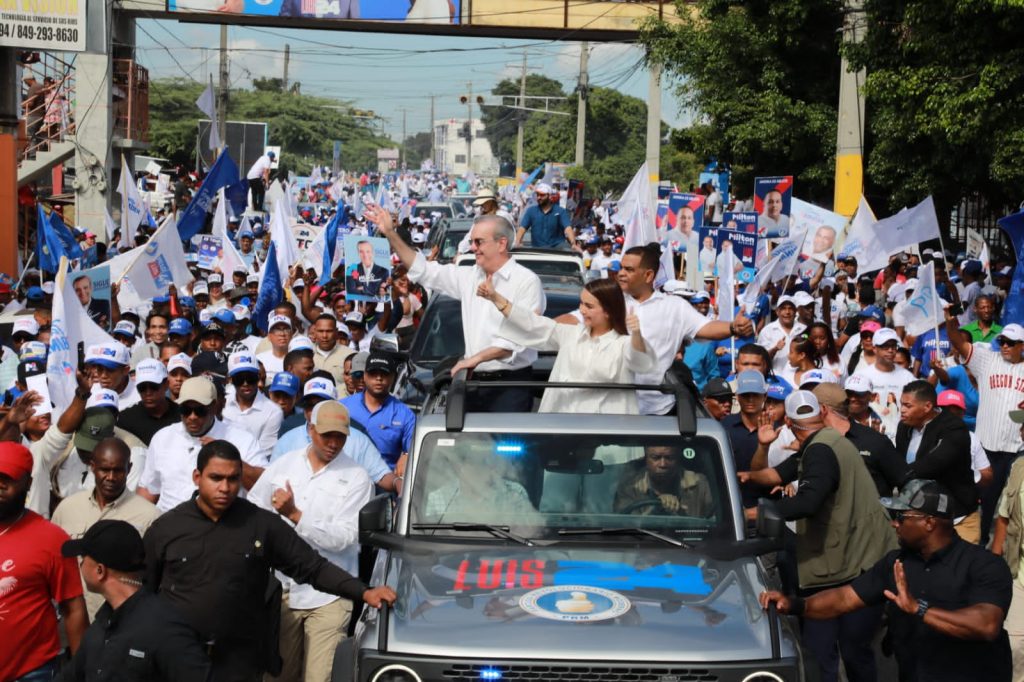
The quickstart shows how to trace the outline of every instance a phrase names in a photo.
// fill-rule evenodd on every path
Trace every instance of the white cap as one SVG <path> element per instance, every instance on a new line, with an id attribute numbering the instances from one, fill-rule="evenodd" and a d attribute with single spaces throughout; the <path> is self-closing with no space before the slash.
<path id="1" fill-rule="evenodd" d="M 303 386 L 302 397 L 315 396 L 322 397 L 329 400 L 334 400 L 337 398 L 335 385 L 327 379 L 319 377 L 315 377 L 308 380 Z"/>
<path id="2" fill-rule="evenodd" d="M 784 404 L 786 416 L 794 420 L 799 420 L 811 418 L 820 415 L 820 405 L 818 399 L 812 392 L 804 390 L 798 390 L 791 393 L 786 399 Z"/>
<path id="3" fill-rule="evenodd" d="M 802 374 L 800 384 L 802 386 L 811 383 L 838 383 L 836 376 L 830 371 L 819 369 L 811 369 Z"/>
<path id="4" fill-rule="evenodd" d="M 13 324 L 12 336 L 22 332 L 34 337 L 38 335 L 39 331 L 39 324 L 32 315 L 17 316 Z"/>
<path id="5" fill-rule="evenodd" d="M 236 321 L 241 321 L 249 319 L 250 315 L 250 311 L 247 305 L 238 304 L 232 307 L 231 310 L 235 317 Z"/>
<path id="6" fill-rule="evenodd" d="M 859 374 L 855 374 L 847 378 L 844 386 L 845 390 L 857 393 L 870 393 L 874 392 L 873 385 L 871 379 L 867 376 Z"/>
<path id="7" fill-rule="evenodd" d="M 1024 341 L 1024 327 L 1021 325 L 1016 323 L 1012 323 L 1004 326 L 999 335 L 1014 341 Z"/>
<path id="8" fill-rule="evenodd" d="M 136 385 L 145 383 L 160 384 L 167 378 L 167 369 L 161 361 L 153 358 L 148 358 L 139 362 L 135 370 L 135 377 Z"/>
<path id="9" fill-rule="evenodd" d="M 279 324 L 285 324 L 289 329 L 293 329 L 292 321 L 288 316 L 279 314 L 271 314 L 268 318 L 268 330 Z"/>
<path id="10" fill-rule="evenodd" d="M 86 403 L 86 409 L 93 407 L 111 407 L 116 410 L 119 409 L 119 402 L 118 395 L 115 391 L 98 387 L 94 387 Z"/>
<path id="11" fill-rule="evenodd" d="M 361 324 L 365 321 L 362 313 L 358 311 L 352 311 L 344 316 L 344 322 L 346 323 L 353 322 L 351 323 Z"/>
<path id="12" fill-rule="evenodd" d="M 129 320 L 120 320 L 115 326 L 111 334 L 117 334 L 119 333 L 131 337 L 135 337 L 136 331 L 136 324 Z"/>
<path id="13" fill-rule="evenodd" d="M 124 367 L 130 365 L 130 351 L 122 344 L 119 342 L 91 345 L 87 350 L 85 357 L 85 364 L 99 364 L 107 367 L 114 368 Z"/>
<path id="14" fill-rule="evenodd" d="M 776 305 L 776 310 L 786 303 L 796 306 L 794 298 L 788 295 L 783 295 L 778 298 Z"/>
<path id="15" fill-rule="evenodd" d="M 212 273 L 208 276 L 207 280 L 210 286 L 217 284 L 223 284 L 223 276 L 219 273 Z"/>
<path id="16" fill-rule="evenodd" d="M 289 341 L 288 350 L 289 352 L 295 350 L 306 350 L 304 349 L 314 350 L 314 343 L 306 335 L 296 335 Z"/>
<path id="17" fill-rule="evenodd" d="M 896 341 L 898 346 L 902 346 L 898 334 L 892 329 L 887 327 L 883 327 L 874 332 L 872 342 L 875 347 L 881 346 L 893 341 Z"/>
<path id="18" fill-rule="evenodd" d="M 904 283 L 904 293 L 908 293 L 916 290 L 916 288 L 919 282 L 918 278 L 908 278 Z"/>
<path id="19" fill-rule="evenodd" d="M 246 279 L 246 284 L 259 284 L 259 274 L 249 274 Z"/>
<path id="20" fill-rule="evenodd" d="M 228 376 L 230 377 L 242 372 L 252 372 L 258 374 L 259 370 L 258 364 L 253 354 L 248 351 L 238 351 L 231 354 L 228 358 Z"/>
<path id="21" fill-rule="evenodd" d="M 887 295 L 888 302 L 895 302 L 900 301 L 906 289 L 906 283 L 900 283 L 898 282 L 890 286 Z"/>
<path id="22" fill-rule="evenodd" d="M 687 291 L 687 284 L 683 281 L 674 279 L 666 281 L 662 288 L 665 294 L 676 294 L 691 293 Z"/>
<path id="23" fill-rule="evenodd" d="M 54 281 L 47 281 L 42 283 L 41 288 L 44 293 L 50 295 L 54 293 Z"/>
<path id="24" fill-rule="evenodd" d="M 792 297 L 794 304 L 798 307 L 814 304 L 816 300 L 810 294 L 804 291 L 797 291 Z"/>
<path id="25" fill-rule="evenodd" d="M 535 191 L 538 194 L 542 194 L 549 195 L 553 193 L 552 187 L 548 184 L 542 182 L 536 186 Z"/>
<path id="26" fill-rule="evenodd" d="M 192 289 L 192 296 L 203 295 L 209 295 L 209 288 L 207 282 L 202 280 L 197 280 L 199 281 L 194 282 Z"/>
<path id="27" fill-rule="evenodd" d="M 179 353 L 169 357 L 167 365 L 167 371 L 170 372 L 179 369 L 183 369 L 191 376 L 192 372 L 191 367 L 191 357 L 184 353 Z"/>
<path id="28" fill-rule="evenodd" d="M 213 312 L 209 307 L 199 311 L 199 318 L 200 324 L 204 325 L 212 319 L 213 315 Z"/>

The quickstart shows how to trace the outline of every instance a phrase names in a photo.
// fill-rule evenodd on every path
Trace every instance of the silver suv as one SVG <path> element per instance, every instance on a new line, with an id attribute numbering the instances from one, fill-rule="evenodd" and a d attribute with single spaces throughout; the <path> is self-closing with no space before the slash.
<path id="1" fill-rule="evenodd" d="M 494 414 L 465 412 L 474 385 L 458 376 L 449 389 L 442 413 L 420 415 L 405 493 L 393 511 L 388 496 L 375 497 L 360 513 L 360 541 L 380 548 L 372 581 L 392 585 L 399 597 L 393 609 L 364 611 L 353 638 L 342 643 L 335 661 L 334 679 L 364 682 L 476 682 L 482 680 L 683 682 L 778 682 L 802 679 L 797 639 L 789 620 L 761 609 L 756 598 L 770 580 L 758 556 L 778 547 L 783 521 L 764 514 L 759 537 L 747 538 L 728 438 L 717 422 L 696 413 L 694 395 L 682 385 L 660 387 L 676 393 L 680 414 L 667 417 L 572 414 Z M 568 388 L 591 384 L 556 384 Z"/>

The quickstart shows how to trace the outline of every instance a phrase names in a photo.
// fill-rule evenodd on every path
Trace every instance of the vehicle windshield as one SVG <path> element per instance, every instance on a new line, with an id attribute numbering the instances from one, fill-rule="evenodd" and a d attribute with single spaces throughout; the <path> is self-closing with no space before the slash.
<path id="1" fill-rule="evenodd" d="M 506 526 L 527 537 L 558 537 L 558 530 L 625 528 L 642 528 L 690 542 L 732 536 L 730 499 L 721 462 L 723 456 L 715 438 L 698 437 L 684 444 L 678 436 L 528 433 L 508 434 L 459 432 L 429 434 L 420 447 L 412 497 L 410 519 L 414 534 L 444 534 L 437 530 L 414 530 L 417 524 L 473 523 Z"/>
<path id="2" fill-rule="evenodd" d="M 445 234 L 442 241 L 439 258 L 447 262 L 455 259 L 458 255 L 458 248 L 459 244 L 466 236 L 468 231 L 460 231 L 448 229 Z"/>

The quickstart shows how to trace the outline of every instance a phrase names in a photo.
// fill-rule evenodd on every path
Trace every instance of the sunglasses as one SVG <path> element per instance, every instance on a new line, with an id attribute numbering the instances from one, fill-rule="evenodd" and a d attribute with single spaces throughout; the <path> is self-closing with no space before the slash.
<path id="1" fill-rule="evenodd" d="M 1009 346 L 1012 347 L 1022 343 L 1021 341 L 1015 341 L 1003 336 L 999 336 L 996 340 L 997 344 L 1001 347 Z"/>
<path id="2" fill-rule="evenodd" d="M 475 238 L 470 240 L 470 243 L 474 246 L 478 248 L 484 243 L 495 240 L 491 238 Z"/>
<path id="3" fill-rule="evenodd" d="M 200 405 L 198 406 L 182 406 L 181 409 L 182 416 L 187 417 L 194 415 L 203 418 L 207 417 L 209 415 L 210 411 L 209 407 Z"/>
<path id="4" fill-rule="evenodd" d="M 906 519 L 924 518 L 928 515 L 924 514 L 918 513 L 911 513 L 904 511 L 897 511 L 891 513 L 893 520 L 898 524 L 902 524 Z"/>
<path id="5" fill-rule="evenodd" d="M 237 387 L 247 384 L 251 384 L 255 385 L 258 384 L 259 378 L 258 374 L 250 373 L 241 373 L 232 377 L 232 384 Z"/>

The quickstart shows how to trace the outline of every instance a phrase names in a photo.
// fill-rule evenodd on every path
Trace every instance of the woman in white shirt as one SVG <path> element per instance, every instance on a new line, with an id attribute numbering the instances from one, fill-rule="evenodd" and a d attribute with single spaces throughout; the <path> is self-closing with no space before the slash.
<path id="1" fill-rule="evenodd" d="M 653 349 L 642 337 L 638 319 L 635 314 L 627 314 L 622 290 L 614 279 L 597 279 L 586 284 L 579 300 L 583 325 L 562 325 L 515 304 L 496 293 L 489 277 L 477 288 L 478 295 L 494 303 L 505 319 L 496 334 L 517 344 L 542 350 L 559 350 L 549 378 L 553 382 L 634 383 L 636 373 L 648 373 L 654 370 L 657 360 Z M 636 391 L 597 389 L 552 389 L 545 390 L 539 412 L 575 413 L 639 414 Z"/>

